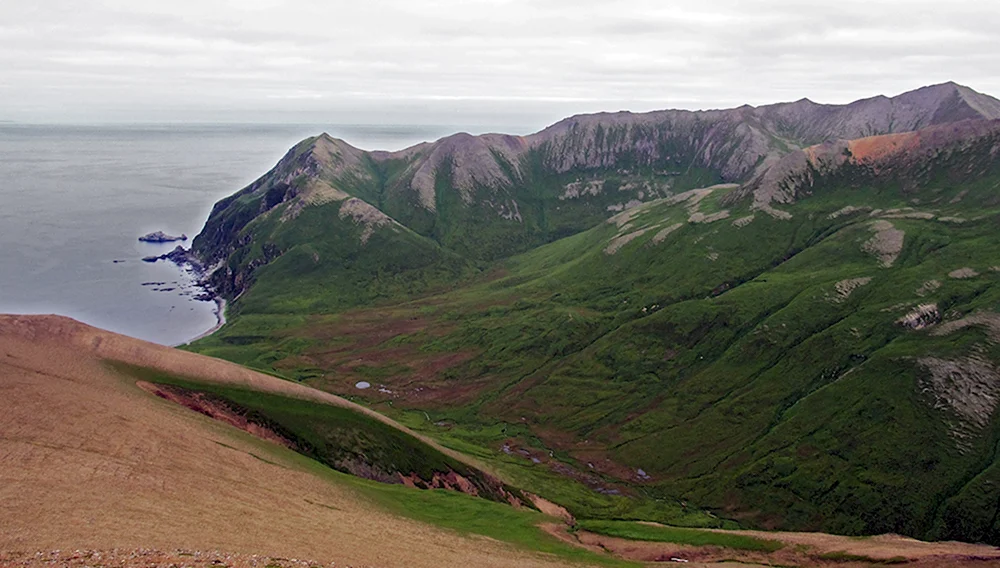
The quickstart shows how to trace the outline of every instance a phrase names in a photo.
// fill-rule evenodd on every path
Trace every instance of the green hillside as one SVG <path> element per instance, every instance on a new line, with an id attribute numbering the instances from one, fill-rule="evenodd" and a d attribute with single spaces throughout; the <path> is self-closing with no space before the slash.
<path id="1" fill-rule="evenodd" d="M 451 447 L 487 461 L 510 483 L 543 495 L 581 518 L 651 520 L 677 525 L 812 530 L 857 535 L 895 532 L 921 538 L 1000 542 L 1000 421 L 994 417 L 1000 398 L 1000 136 L 996 122 L 979 121 L 790 152 L 739 184 L 719 184 L 725 170 L 630 158 L 611 165 L 556 167 L 553 156 L 572 153 L 573 135 L 525 149 L 516 163 L 504 157 L 517 139 L 460 140 L 447 159 L 434 161 L 440 146 L 419 147 L 401 157 L 358 157 L 369 177 L 355 186 L 321 172 L 298 180 L 299 189 L 267 206 L 272 179 L 235 197 L 258 214 L 241 226 L 235 202 L 221 203 L 195 245 L 204 257 L 221 259 L 230 268 L 212 276 L 236 300 L 229 325 L 190 348 L 362 401 Z M 434 205 L 422 200 L 432 194 L 402 191 L 433 167 Z M 486 146 L 494 166 L 470 165 L 477 143 Z M 500 174 L 506 182 L 490 185 L 468 171 Z M 604 147 L 637 145 L 630 133 L 608 142 Z M 317 179 L 336 191 L 315 202 Z M 643 194 L 623 205 L 622 185 Z M 734 147 L 717 155 L 722 164 L 733 160 Z M 663 147 L 688 160 L 687 149 Z"/>

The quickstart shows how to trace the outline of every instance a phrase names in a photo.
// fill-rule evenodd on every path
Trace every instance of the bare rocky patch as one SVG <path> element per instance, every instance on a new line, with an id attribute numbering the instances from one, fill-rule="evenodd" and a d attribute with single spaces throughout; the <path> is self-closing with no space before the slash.
<path id="1" fill-rule="evenodd" d="M 485 201 L 485 204 L 494 210 L 502 218 L 508 221 L 524 222 L 519 210 L 519 206 L 516 200 L 511 199 L 497 202 L 494 202 L 490 200 Z"/>
<path id="2" fill-rule="evenodd" d="M 860 278 L 848 279 L 837 282 L 835 285 L 836 296 L 832 299 L 836 303 L 841 303 L 847 300 L 853 292 L 855 290 L 868 284 L 872 281 L 872 277 L 862 277 Z"/>
<path id="3" fill-rule="evenodd" d="M 710 195 L 714 191 L 715 187 L 703 188 L 690 190 L 673 196 L 666 199 L 666 204 L 670 205 L 674 205 L 686 202 L 690 212 L 697 211 L 701 201 Z"/>
<path id="4" fill-rule="evenodd" d="M 658 228 L 658 225 L 642 229 L 613 238 L 606 248 L 604 250 L 605 254 L 611 255 L 615 254 L 624 246 L 630 242 L 652 230 Z"/>
<path id="5" fill-rule="evenodd" d="M 880 220 L 871 224 L 870 229 L 876 234 L 863 244 L 862 250 L 876 257 L 882 266 L 887 268 L 892 266 L 902 251 L 905 235 L 904 231 L 896 229 L 890 221 Z"/>
<path id="6" fill-rule="evenodd" d="M 902 211 L 900 212 L 888 212 L 882 215 L 882 218 L 891 219 L 905 219 L 928 220 L 932 220 L 936 217 L 933 213 L 914 211 Z"/>
<path id="7" fill-rule="evenodd" d="M 957 279 L 966 279 L 973 278 L 979 276 L 979 273 L 973 269 L 968 267 L 964 267 L 953 271 L 948 274 L 950 278 Z"/>
<path id="8" fill-rule="evenodd" d="M 511 185 L 514 181 L 500 164 L 498 157 L 511 166 L 515 179 L 520 173 L 518 166 L 522 154 L 527 148 L 527 143 L 523 137 L 495 134 L 473 136 L 466 133 L 459 133 L 440 140 L 432 146 L 430 152 L 413 166 L 415 170 L 410 185 L 416 192 L 421 205 L 431 211 L 436 211 L 436 184 L 438 171 L 447 161 L 451 161 L 452 181 L 464 203 L 473 203 L 476 188 L 487 188 L 495 190 Z M 402 152 L 416 150 L 419 146 Z"/>
<path id="9" fill-rule="evenodd" d="M 953 360 L 947 360 L 931 357 L 917 359 L 919 365 L 929 372 L 929 376 L 921 378 L 919 382 L 922 391 L 932 396 L 934 408 L 952 413 L 958 420 L 950 424 L 951 433 L 960 449 L 964 452 L 970 448 L 971 439 L 978 435 L 990 422 L 996 408 L 1000 402 L 1000 374 L 992 363 L 977 355 Z"/>
<path id="10" fill-rule="evenodd" d="M 978 312 L 964 317 L 958 320 L 951 321 L 944 323 L 932 332 L 932 335 L 939 336 L 948 335 L 957 331 L 973 326 L 985 328 L 988 331 L 990 339 L 993 343 L 1000 343 L 1000 314 L 992 312 Z"/>
<path id="11" fill-rule="evenodd" d="M 351 218 L 355 224 L 364 226 L 360 239 L 362 244 L 366 244 L 377 228 L 391 225 L 395 222 L 389 217 L 373 206 L 362 200 L 355 198 L 351 198 L 344 202 L 340 209 L 339 214 L 340 219 Z"/>
<path id="12" fill-rule="evenodd" d="M 793 214 L 775 208 L 769 204 L 764 203 L 762 204 L 756 204 L 755 208 L 766 213 L 776 220 L 789 220 L 793 218 Z"/>
<path id="13" fill-rule="evenodd" d="M 616 225 L 620 229 L 625 228 L 642 210 L 635 207 L 625 208 L 621 212 L 607 219 L 607 223 Z"/>
<path id="14" fill-rule="evenodd" d="M 350 195 L 334 187 L 328 183 L 312 178 L 303 191 L 285 211 L 282 215 L 281 221 L 285 222 L 296 218 L 305 208 L 313 206 L 318 206 L 333 202 L 342 201 L 350 198 Z"/>
<path id="15" fill-rule="evenodd" d="M 614 212 L 619 212 L 628 210 L 633 209 L 640 206 L 644 204 L 644 202 L 638 199 L 634 199 L 627 202 L 609 205 L 607 207 L 607 211 Z"/>
<path id="16" fill-rule="evenodd" d="M 755 215 L 751 214 L 751 215 L 739 218 L 733 221 L 732 224 L 734 227 L 741 228 L 747 226 L 755 220 Z"/>
<path id="17" fill-rule="evenodd" d="M 572 514 L 565 508 L 541 497 L 530 493 L 525 493 L 525 495 L 531 502 L 534 507 L 544 514 L 561 519 L 567 524 L 573 526 L 576 521 Z"/>
<path id="18" fill-rule="evenodd" d="M 871 207 L 863 206 L 860 207 L 848 205 L 837 211 L 828 215 L 827 218 L 831 220 L 836 219 L 840 217 L 851 215 L 859 212 L 870 211 Z"/>
<path id="19" fill-rule="evenodd" d="M 682 227 L 684 225 L 681 223 L 676 223 L 665 228 L 656 233 L 652 239 L 652 244 L 659 244 L 663 242 L 669 235 Z"/>
<path id="20" fill-rule="evenodd" d="M 913 310 L 897 320 L 899 324 L 910 329 L 917 330 L 923 329 L 934 325 L 940 321 L 941 317 L 939 309 L 936 304 L 920 304 Z"/>
<path id="21" fill-rule="evenodd" d="M 558 198 L 562 200 L 574 199 L 589 195 L 596 196 L 603 191 L 604 184 L 604 180 L 592 180 L 588 181 L 574 181 L 564 186 L 564 193 Z"/>
<path id="22" fill-rule="evenodd" d="M 713 214 L 706 214 L 699 212 L 694 213 L 689 218 L 687 222 L 697 224 L 706 224 L 716 222 L 730 217 L 730 213 L 727 209 Z"/>
<path id="23" fill-rule="evenodd" d="M 733 184 L 720 184 L 718 185 L 690 190 L 670 197 L 662 201 L 668 205 L 674 205 L 682 203 L 686 203 L 686 207 L 689 214 L 693 215 L 699 212 L 701 202 L 717 190 L 726 190 L 735 188 L 740 186 Z"/>

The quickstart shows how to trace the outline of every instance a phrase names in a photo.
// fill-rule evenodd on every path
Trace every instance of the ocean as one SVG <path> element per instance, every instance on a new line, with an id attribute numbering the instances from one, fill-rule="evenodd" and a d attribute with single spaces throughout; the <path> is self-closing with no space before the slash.
<path id="1" fill-rule="evenodd" d="M 166 345 L 183 344 L 216 325 L 215 304 L 193 298 L 198 294 L 192 275 L 169 262 L 145 263 L 140 258 L 170 252 L 178 243 L 154 244 L 138 242 L 138 237 L 156 230 L 193 237 L 200 231 L 214 203 L 244 187 L 271 168 L 292 145 L 305 138 L 325 131 L 360 148 L 395 150 L 461 130 L 453 126 L 208 125 L 0 125 L 0 313 L 62 314 L 101 328 Z"/>

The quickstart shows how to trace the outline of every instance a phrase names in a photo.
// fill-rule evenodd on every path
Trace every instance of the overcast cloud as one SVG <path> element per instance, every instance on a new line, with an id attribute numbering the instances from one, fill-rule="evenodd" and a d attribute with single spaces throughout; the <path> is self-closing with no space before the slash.
<path id="1" fill-rule="evenodd" d="M 0 3 L 0 119 L 32 121 L 105 121 L 134 120 L 364 122 L 542 124 L 572 113 L 620 109 L 713 108 L 810 98 L 818 102 L 839 103 L 877 94 L 892 95 L 927 84 L 953 80 L 993 95 L 1000 92 L 1000 2 L 981 0 L 804 2 L 787 0 L 610 1 L 550 0 L 370 0 L 366 2 L 257 0 L 13 0 Z"/>

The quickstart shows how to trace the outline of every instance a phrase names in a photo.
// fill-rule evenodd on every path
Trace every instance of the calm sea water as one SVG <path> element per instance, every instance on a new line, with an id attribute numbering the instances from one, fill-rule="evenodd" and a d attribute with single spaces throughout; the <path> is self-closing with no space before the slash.
<path id="1" fill-rule="evenodd" d="M 192 237 L 199 232 L 214 202 L 244 187 L 272 167 L 289 148 L 303 138 L 326 131 L 364 149 L 398 149 L 457 131 L 450 126 L 206 125 L 46 126 L 0 124 L 0 313 L 55 313 L 69 316 L 96 326 L 170 346 L 190 340 L 215 325 L 214 303 L 194 300 L 193 277 L 169 262 L 145 263 L 140 258 L 169 252 L 176 244 L 139 243 L 138 236 L 157 230 Z"/>

